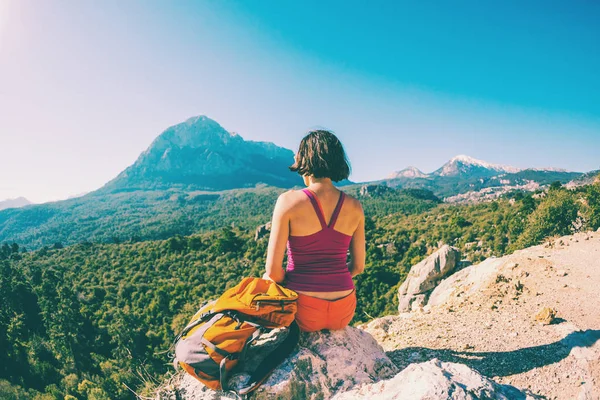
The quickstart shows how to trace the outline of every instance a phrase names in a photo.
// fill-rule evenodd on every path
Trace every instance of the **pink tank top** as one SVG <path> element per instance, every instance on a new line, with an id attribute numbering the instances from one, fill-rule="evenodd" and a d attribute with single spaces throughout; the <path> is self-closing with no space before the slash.
<path id="1" fill-rule="evenodd" d="M 332 215 L 329 225 L 326 224 L 321 205 L 313 192 L 308 189 L 302 191 L 308 196 L 319 219 L 322 229 L 314 234 L 303 236 L 289 236 L 287 244 L 288 261 L 286 271 L 286 286 L 293 290 L 320 292 L 341 291 L 355 288 L 347 265 L 347 253 L 352 236 L 344 234 L 333 229 L 344 200 L 344 193 L 340 192 L 340 197 Z"/>

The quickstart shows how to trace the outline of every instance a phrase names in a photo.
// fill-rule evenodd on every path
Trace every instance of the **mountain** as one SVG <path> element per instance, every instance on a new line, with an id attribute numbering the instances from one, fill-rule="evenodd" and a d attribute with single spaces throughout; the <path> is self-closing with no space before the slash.
<path id="1" fill-rule="evenodd" d="M 521 168 L 510 166 L 490 163 L 465 155 L 459 155 L 454 157 L 438 169 L 430 174 L 425 174 L 417 168 L 412 166 L 406 168 L 400 171 L 394 172 L 388 175 L 387 179 L 393 179 L 402 177 L 407 178 L 422 178 L 438 176 L 453 177 L 459 176 L 468 177 L 484 177 L 495 176 L 503 174 L 514 174 L 525 171 L 544 172 L 571 173 L 571 172 L 561 168 L 550 167 L 546 168 Z"/>
<path id="2" fill-rule="evenodd" d="M 222 190 L 236 188 L 253 187 L 260 183 L 280 187 L 291 187 L 303 183 L 298 175 L 286 168 L 293 163 L 293 152 L 272 143 L 244 140 L 239 134 L 229 132 L 215 121 L 205 116 L 196 116 L 169 128 L 159 135 L 134 163 L 102 188 L 100 192 L 114 192 L 179 188 L 195 190 Z"/>
<path id="3" fill-rule="evenodd" d="M 19 209 L 11 208 L 0 212 L 0 242 L 17 242 L 33 249 L 59 243 L 64 245 L 87 241 L 114 242 L 162 239 L 177 235 L 252 221 L 251 226 L 266 222 L 270 216 L 278 195 L 283 189 L 303 185 L 300 176 L 287 168 L 293 161 L 293 152 L 272 143 L 244 140 L 238 133 L 230 133 L 213 120 L 205 116 L 197 116 L 171 127 L 158 136 L 133 164 L 100 189 L 90 193 L 73 196 L 68 199 Z M 336 186 L 347 186 L 353 183 L 345 179 Z"/>
<path id="4" fill-rule="evenodd" d="M 415 167 L 410 166 L 402 170 L 391 173 L 388 177 L 388 179 L 393 179 L 402 177 L 409 178 L 423 178 L 428 176 L 417 168 Z"/>
<path id="5" fill-rule="evenodd" d="M 12 208 L 19 208 L 27 205 L 32 204 L 29 200 L 23 197 L 19 197 L 17 198 L 0 201 L 0 210 L 2 210 Z"/>
<path id="6" fill-rule="evenodd" d="M 513 190 L 530 191 L 539 190 L 544 186 L 556 181 L 565 184 L 580 177 L 582 173 L 568 171 L 556 168 L 519 168 L 505 165 L 493 164 L 464 155 L 454 157 L 432 173 L 426 174 L 414 167 L 409 167 L 405 169 L 391 174 L 385 179 L 375 182 L 385 184 L 391 187 L 409 189 L 426 189 L 431 191 L 437 196 L 452 202 L 468 202 L 494 199 Z"/>
<path id="7" fill-rule="evenodd" d="M 567 183 L 567 188 L 573 188 L 581 186 L 600 182 L 600 170 L 595 170 L 586 173 Z"/>
<path id="8" fill-rule="evenodd" d="M 435 176 L 453 176 L 466 175 L 470 177 L 489 176 L 497 175 L 499 173 L 516 173 L 521 171 L 521 169 L 514 167 L 488 163 L 465 155 L 460 155 L 453 158 L 437 170 L 431 174 Z"/>

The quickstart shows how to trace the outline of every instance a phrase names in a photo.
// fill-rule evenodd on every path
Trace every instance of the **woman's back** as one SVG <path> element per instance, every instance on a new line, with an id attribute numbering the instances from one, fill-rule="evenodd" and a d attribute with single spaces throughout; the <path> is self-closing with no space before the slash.
<path id="1" fill-rule="evenodd" d="M 357 200 L 332 187 L 328 190 L 313 190 L 309 188 L 295 192 L 288 198 L 294 203 L 290 208 L 290 232 L 287 245 L 288 261 L 286 272 L 286 285 L 291 289 L 323 298 L 338 298 L 350 293 L 354 288 L 350 271 L 347 264 L 347 254 L 353 235 L 357 228 L 362 215 L 362 209 L 356 207 Z"/>
<path id="2" fill-rule="evenodd" d="M 291 204 L 290 210 L 289 233 L 290 236 L 308 236 L 313 234 L 322 230 L 322 224 L 310 198 L 303 190 L 297 190 L 289 194 L 288 197 Z M 330 228 L 342 234 L 352 236 L 357 228 L 362 214 L 362 210 L 356 199 L 349 195 L 345 194 L 340 210 L 335 222 Z M 333 214 L 336 207 L 340 199 L 341 191 L 337 189 L 326 191 L 317 189 L 309 189 L 313 194 L 321 207 L 326 225 L 331 225 Z"/>

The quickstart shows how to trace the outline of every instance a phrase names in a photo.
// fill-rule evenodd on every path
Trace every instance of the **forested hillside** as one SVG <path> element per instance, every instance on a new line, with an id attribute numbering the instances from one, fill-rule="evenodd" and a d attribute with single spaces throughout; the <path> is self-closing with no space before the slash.
<path id="1" fill-rule="evenodd" d="M 140 191 L 106 194 L 93 193 L 79 198 L 16 209 L 0 211 L 0 243 L 8 240 L 30 249 L 34 249 L 59 243 L 63 246 L 82 242 L 107 243 L 135 242 L 139 241 L 165 239 L 177 235 L 188 235 L 234 225 L 243 229 L 252 229 L 269 221 L 277 196 L 285 190 L 268 186 L 249 189 L 240 189 L 217 192 L 183 191 L 174 189 L 162 191 Z M 426 190 L 388 190 L 384 196 L 378 196 L 376 200 L 365 199 L 370 213 L 383 214 L 400 212 L 409 213 L 420 212 L 437 205 L 441 201 Z M 358 195 L 360 185 L 343 187 L 348 193 Z"/>
<path id="2" fill-rule="evenodd" d="M 174 336 L 203 301 L 213 298 L 245 276 L 260 276 L 263 272 L 268 236 L 255 241 L 253 228 L 269 219 L 278 190 L 265 187 L 263 195 L 250 191 L 230 192 L 226 211 L 214 211 L 205 215 L 218 228 L 210 229 L 207 221 L 190 226 L 186 223 L 200 210 L 171 199 L 186 218 L 178 219 L 165 210 L 162 219 L 149 223 L 137 215 L 128 226 L 128 210 L 116 210 L 117 220 L 108 216 L 110 207 L 106 207 L 105 225 L 122 243 L 99 243 L 87 239 L 84 229 L 77 232 L 79 243 L 63 247 L 66 243 L 43 247 L 35 251 L 26 251 L 17 243 L 4 243 L 0 248 L 0 345 L 0 398 L 81 399 L 133 399 L 132 390 L 143 394 L 172 369 L 167 351 Z M 458 246 L 469 260 L 475 262 L 492 255 L 499 256 L 542 241 L 548 236 L 568 234 L 574 229 L 597 229 L 600 225 L 600 185 L 583 186 L 571 192 L 554 184 L 547 194 L 518 194 L 495 202 L 464 206 L 443 205 L 429 192 L 385 190 L 361 197 L 367 216 L 367 267 L 356 280 L 359 303 L 354 323 L 397 311 L 396 291 L 411 266 L 443 242 Z M 133 241 L 123 233 L 141 231 L 140 237 L 151 238 L 152 227 L 165 223 L 170 227 L 165 240 Z M 358 196 L 359 187 L 349 187 L 348 191 Z"/>

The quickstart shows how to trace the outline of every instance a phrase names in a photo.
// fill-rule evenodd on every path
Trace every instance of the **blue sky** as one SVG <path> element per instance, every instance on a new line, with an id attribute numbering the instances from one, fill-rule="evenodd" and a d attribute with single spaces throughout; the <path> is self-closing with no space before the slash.
<path id="1" fill-rule="evenodd" d="M 162 130 L 191 116 L 205 114 L 247 139 L 271 141 L 294 150 L 307 129 L 320 126 L 334 130 L 345 144 L 353 169 L 353 181 L 380 179 L 391 172 L 413 164 L 428 173 L 459 153 L 493 162 L 525 167 L 553 166 L 582 171 L 600 168 L 600 29 L 600 3 L 588 1 L 560 2 L 546 1 L 458 2 L 274 1 L 56 1 L 5 0 L 0 3 L 0 199 L 23 195 L 38 203 L 96 189 L 131 164 Z"/>

